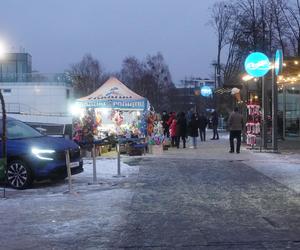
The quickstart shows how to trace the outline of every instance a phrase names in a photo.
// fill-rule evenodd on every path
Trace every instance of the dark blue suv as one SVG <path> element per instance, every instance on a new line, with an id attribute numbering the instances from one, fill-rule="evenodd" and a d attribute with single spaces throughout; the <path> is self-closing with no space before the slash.
<path id="1" fill-rule="evenodd" d="M 65 152 L 68 149 L 70 153 L 71 171 L 72 174 L 76 174 L 83 171 L 83 165 L 82 160 L 80 157 L 80 148 L 75 142 L 62 138 L 45 136 L 30 126 L 16 119 L 8 118 L 7 123 L 7 181 L 11 187 L 18 189 L 23 189 L 31 185 L 34 180 L 51 179 L 64 179 L 67 175 Z M 0 179 L 5 179 L 3 167 L 0 170 Z M 2 137 L 2 119 L 0 119 L 0 132 Z M 2 142 L 1 140 L 0 150 L 0 154 L 2 158 Z"/>

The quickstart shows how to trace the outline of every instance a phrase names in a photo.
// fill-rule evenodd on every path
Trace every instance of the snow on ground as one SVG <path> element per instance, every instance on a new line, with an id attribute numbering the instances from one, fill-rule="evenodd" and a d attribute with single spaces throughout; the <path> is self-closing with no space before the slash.
<path id="1" fill-rule="evenodd" d="M 280 183 L 288 187 L 298 193 L 300 193 L 300 158 L 298 154 L 289 155 L 283 154 L 265 153 L 261 153 L 253 152 L 252 156 L 250 161 L 246 161 L 245 163 L 258 171 Z"/>
<path id="2" fill-rule="evenodd" d="M 121 178 L 116 178 L 117 172 L 117 158 L 106 158 L 98 157 L 96 161 L 97 182 L 93 184 L 93 168 L 92 159 L 84 158 L 84 172 L 72 176 L 72 184 L 73 192 L 81 193 L 85 193 L 91 191 L 99 191 L 105 189 L 111 189 L 126 186 L 128 182 L 137 176 L 139 170 L 139 166 L 131 166 L 121 161 Z M 40 182 L 36 182 L 31 188 L 24 190 L 15 190 L 10 188 L 6 188 L 6 196 L 9 198 L 15 197 L 36 196 L 46 196 L 44 195 L 53 196 L 62 195 L 68 192 L 68 179 L 60 181 L 52 181 L 48 180 Z M 2 191 L 3 185 L 0 189 L 0 197 L 2 197 Z M 128 158 L 127 161 L 134 160 L 134 157 Z"/>
<path id="3" fill-rule="evenodd" d="M 34 249 L 78 249 L 78 245 L 85 246 L 86 249 L 107 249 L 110 244 L 112 239 L 119 239 L 119 233 L 114 229 L 123 225 L 133 196 L 137 176 L 139 171 L 139 167 L 121 163 L 121 174 L 126 177 L 116 178 L 112 176 L 117 174 L 117 159 L 97 158 L 97 184 L 91 184 L 93 180 L 93 169 L 92 160 L 88 159 L 84 159 L 84 172 L 77 175 L 72 176 L 72 184 L 74 192 L 68 194 L 68 180 L 53 182 L 47 181 L 35 183 L 32 188 L 24 190 L 16 190 L 9 188 L 6 189 L 6 195 L 7 199 L 0 199 L 0 217 L 2 217 L 0 231 L 0 249 L 21 249 L 25 250 Z M 126 161 L 135 161 L 134 157 L 124 157 Z M 0 197 L 2 197 L 2 191 L 0 186 Z"/>
<path id="4" fill-rule="evenodd" d="M 117 164 L 117 159 L 111 158 L 98 158 L 96 163 L 97 167 L 97 177 L 108 179 L 112 179 L 116 177 L 112 177 L 116 175 L 117 175 L 118 171 Z M 124 163 L 121 160 L 121 175 L 129 176 L 138 172 L 138 167 L 129 166 L 128 164 Z M 84 166 L 85 172 L 84 170 L 84 175 L 88 177 L 92 177 L 93 175 L 93 163 L 91 159 L 87 159 L 85 160 L 84 161 Z"/>

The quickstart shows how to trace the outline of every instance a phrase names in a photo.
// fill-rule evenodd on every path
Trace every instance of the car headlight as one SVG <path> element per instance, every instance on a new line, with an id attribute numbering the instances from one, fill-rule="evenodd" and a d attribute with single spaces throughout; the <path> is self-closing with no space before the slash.
<path id="1" fill-rule="evenodd" d="M 54 153 L 55 153 L 55 150 L 47 149 L 32 148 L 32 150 L 31 150 L 33 154 L 34 155 L 38 158 L 44 160 L 53 160 L 53 157 L 50 156 Z"/>

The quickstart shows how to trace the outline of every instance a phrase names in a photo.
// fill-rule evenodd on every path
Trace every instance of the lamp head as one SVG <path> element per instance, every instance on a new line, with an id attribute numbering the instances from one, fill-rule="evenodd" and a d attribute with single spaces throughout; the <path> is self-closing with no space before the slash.
<path id="1" fill-rule="evenodd" d="M 3 42 L 0 41 L 0 59 L 3 59 L 6 52 L 5 46 Z"/>

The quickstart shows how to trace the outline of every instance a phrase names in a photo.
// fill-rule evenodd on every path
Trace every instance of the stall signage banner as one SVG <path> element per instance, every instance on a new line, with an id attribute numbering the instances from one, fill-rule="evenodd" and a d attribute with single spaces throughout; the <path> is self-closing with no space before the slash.
<path id="1" fill-rule="evenodd" d="M 274 65 L 275 70 L 275 74 L 278 75 L 281 73 L 283 61 L 283 55 L 282 50 L 277 49 L 279 50 L 276 51 L 275 58 L 275 67 Z"/>
<path id="2" fill-rule="evenodd" d="M 267 74 L 270 69 L 270 63 L 269 58 L 263 53 L 259 52 L 255 52 L 248 55 L 248 57 L 246 59 L 244 64 L 246 72 L 250 75 L 254 77 L 261 77 Z"/>
<path id="3" fill-rule="evenodd" d="M 205 97 L 208 97 L 212 95 L 212 89 L 211 88 L 207 86 L 203 86 L 201 89 L 201 95 Z"/>
<path id="4" fill-rule="evenodd" d="M 106 108 L 125 109 L 144 109 L 145 107 L 145 102 L 144 100 L 128 101 L 109 100 L 105 101 L 101 100 L 91 100 L 89 101 L 79 102 L 79 105 L 83 107 L 102 108 Z"/>

